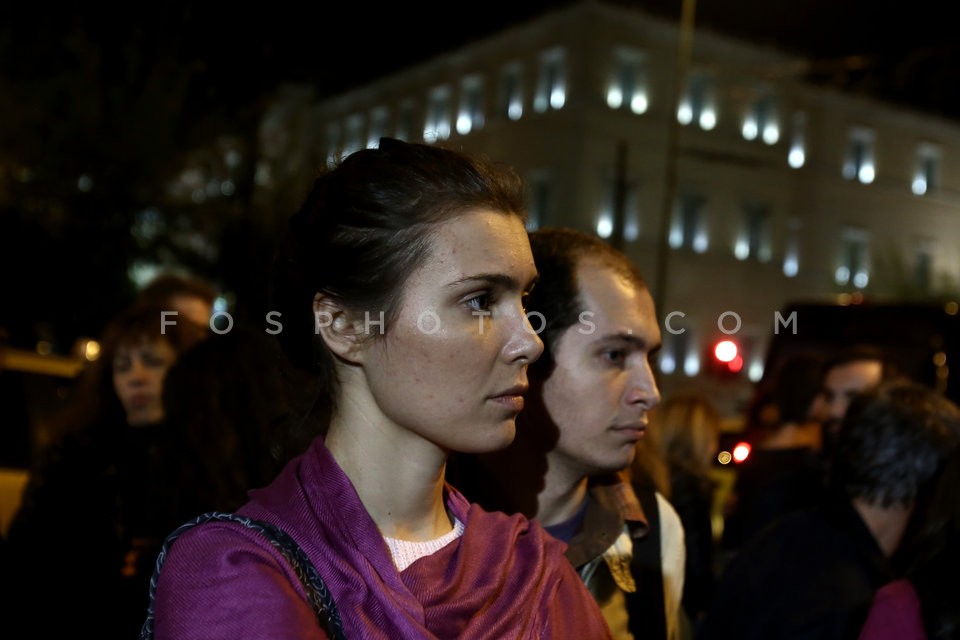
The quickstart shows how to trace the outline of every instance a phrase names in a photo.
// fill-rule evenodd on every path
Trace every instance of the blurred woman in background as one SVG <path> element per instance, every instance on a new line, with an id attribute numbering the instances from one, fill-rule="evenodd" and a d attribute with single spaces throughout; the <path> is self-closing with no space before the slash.
<path id="1" fill-rule="evenodd" d="M 165 374 L 181 353 L 203 338 L 205 332 L 186 323 L 161 329 L 161 306 L 136 305 L 115 316 L 102 333 L 100 356 L 80 375 L 67 406 L 53 425 L 53 438 L 38 455 L 8 536 L 7 565 L 1 573 L 11 590 L 11 616 L 24 616 L 20 629 L 30 629 L 32 637 L 68 637 L 85 633 L 104 639 L 136 637 L 146 605 L 146 588 L 158 548 L 171 525 L 165 506 L 171 498 L 169 479 L 176 462 L 163 455 L 165 431 L 162 391 Z M 56 602 L 47 614 L 36 615 L 38 603 Z"/>

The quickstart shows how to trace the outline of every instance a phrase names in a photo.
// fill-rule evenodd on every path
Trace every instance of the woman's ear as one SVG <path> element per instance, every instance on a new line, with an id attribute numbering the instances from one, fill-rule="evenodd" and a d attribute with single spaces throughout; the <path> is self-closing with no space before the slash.
<path id="1" fill-rule="evenodd" d="M 365 342 L 367 337 L 364 332 L 364 323 L 357 320 L 351 312 L 343 307 L 340 303 L 321 293 L 317 293 L 313 301 L 314 325 L 314 331 L 321 336 L 328 349 L 338 357 L 350 363 L 357 364 L 362 362 Z"/>

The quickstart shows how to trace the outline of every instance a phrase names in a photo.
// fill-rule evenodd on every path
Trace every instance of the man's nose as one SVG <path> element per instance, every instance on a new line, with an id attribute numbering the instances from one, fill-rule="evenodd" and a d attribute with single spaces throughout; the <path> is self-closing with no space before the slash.
<path id="1" fill-rule="evenodd" d="M 629 405 L 641 405 L 645 410 L 649 410 L 659 404 L 661 399 L 661 395 L 652 370 L 648 362 L 645 362 L 632 372 L 629 383 L 626 400 Z"/>

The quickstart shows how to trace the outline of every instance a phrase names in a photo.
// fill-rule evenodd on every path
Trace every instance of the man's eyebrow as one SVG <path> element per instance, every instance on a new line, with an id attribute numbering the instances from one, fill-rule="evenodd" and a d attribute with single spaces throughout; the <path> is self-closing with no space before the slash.
<path id="1" fill-rule="evenodd" d="M 599 338 L 598 342 L 627 342 L 640 349 L 644 349 L 648 348 L 652 351 L 659 349 L 662 344 L 649 345 L 647 341 L 635 334 L 623 332 L 616 332 L 618 333 L 606 334 Z"/>
<path id="2" fill-rule="evenodd" d="M 539 274 L 537 274 L 527 283 L 523 285 L 516 279 L 508 275 L 500 273 L 482 273 L 460 278 L 447 284 L 447 287 L 456 287 L 465 284 L 484 284 L 497 286 L 508 289 L 519 289 L 530 290 L 539 279 Z"/>

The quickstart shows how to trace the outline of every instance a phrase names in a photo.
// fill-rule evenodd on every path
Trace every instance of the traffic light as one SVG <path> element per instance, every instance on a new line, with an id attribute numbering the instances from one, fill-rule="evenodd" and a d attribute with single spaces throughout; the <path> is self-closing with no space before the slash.
<path id="1" fill-rule="evenodd" d="M 734 377 L 739 376 L 743 368 L 743 357 L 740 347 L 737 342 L 729 337 L 725 337 L 714 342 L 710 347 L 710 351 L 707 355 L 707 369 L 710 374 L 722 377 Z"/>

